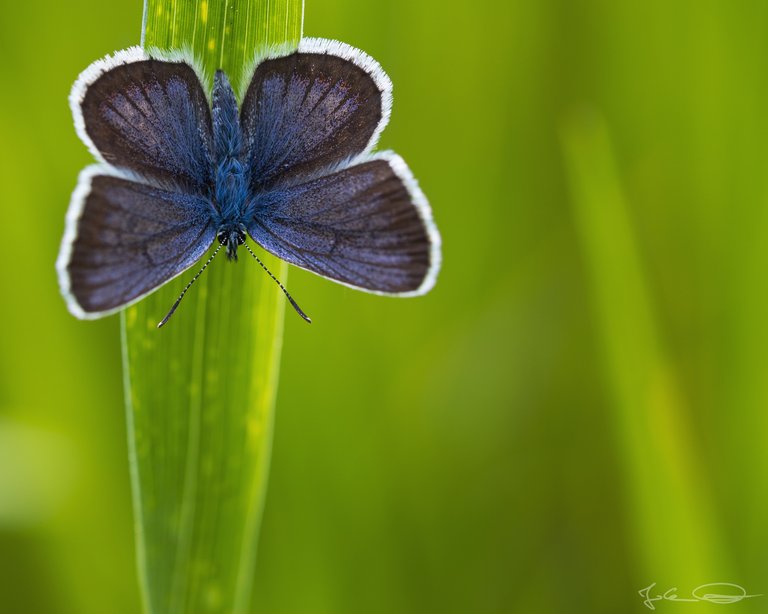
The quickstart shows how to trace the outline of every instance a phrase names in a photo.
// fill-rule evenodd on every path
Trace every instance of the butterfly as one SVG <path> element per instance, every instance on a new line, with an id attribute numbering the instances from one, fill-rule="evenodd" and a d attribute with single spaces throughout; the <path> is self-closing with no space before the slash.
<path id="1" fill-rule="evenodd" d="M 255 63 L 239 102 L 224 71 L 216 71 L 209 102 L 203 74 L 191 60 L 133 47 L 94 62 L 76 80 L 69 97 L 77 133 L 99 162 L 82 170 L 71 199 L 57 265 L 60 288 L 72 315 L 86 319 L 106 316 L 127 307 L 194 266 L 217 245 L 160 325 L 166 322 L 192 284 L 221 249 L 235 262 L 241 245 L 267 269 L 247 243 L 248 238 L 268 252 L 290 263 L 352 288 L 385 295 L 414 296 L 426 293 L 435 283 L 441 260 L 441 242 L 428 202 L 403 159 L 391 151 L 371 153 L 390 117 L 392 83 L 379 64 L 364 52 L 337 41 L 305 37 L 294 52 L 274 52 Z M 308 318 L 268 269 L 301 317 Z"/>

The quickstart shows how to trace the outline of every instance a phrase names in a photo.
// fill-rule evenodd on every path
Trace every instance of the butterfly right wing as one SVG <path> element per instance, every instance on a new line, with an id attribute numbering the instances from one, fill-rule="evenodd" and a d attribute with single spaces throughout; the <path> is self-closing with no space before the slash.
<path id="1" fill-rule="evenodd" d="M 210 189 L 213 167 L 211 159 L 212 145 L 212 125 L 210 109 L 201 81 L 192 65 L 185 61 L 163 61 L 151 58 L 139 47 L 133 47 L 96 61 L 81 74 L 72 88 L 70 102 L 78 134 L 98 159 L 118 168 L 127 170 L 158 186 L 200 195 Z"/>
<path id="2" fill-rule="evenodd" d="M 60 287 L 71 313 L 80 318 L 90 319 L 108 315 L 133 303 L 192 266 L 202 257 L 215 240 L 216 230 L 211 221 L 211 206 L 209 202 L 196 196 L 170 191 L 136 182 L 105 166 L 95 165 L 83 170 L 73 195 L 66 221 L 66 229 L 57 263 Z"/>
<path id="3" fill-rule="evenodd" d="M 434 223 L 429 205 L 404 161 L 393 152 L 382 152 L 341 170 L 297 185 L 260 195 L 247 226 L 251 238 L 267 251 L 290 263 L 342 284 L 368 292 L 398 296 L 417 296 L 428 292 L 434 285 L 440 266 L 440 236 Z"/>
<path id="4" fill-rule="evenodd" d="M 390 79 L 375 60 L 363 52 L 343 43 L 325 39 L 303 38 L 296 52 L 283 56 L 270 57 L 257 64 L 244 96 L 240 112 L 241 126 L 252 191 L 258 192 L 274 188 L 277 184 L 294 185 L 347 165 L 354 158 L 372 150 L 389 119 L 392 87 Z"/>

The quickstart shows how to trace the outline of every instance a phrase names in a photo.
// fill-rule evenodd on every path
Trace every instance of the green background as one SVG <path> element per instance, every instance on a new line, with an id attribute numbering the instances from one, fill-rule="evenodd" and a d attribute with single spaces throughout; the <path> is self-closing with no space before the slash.
<path id="1" fill-rule="evenodd" d="M 273 462 L 255 584 L 257 611 L 273 613 L 643 612 L 638 590 L 656 581 L 660 592 L 676 585 L 682 596 L 706 582 L 734 582 L 762 596 L 734 605 L 656 603 L 663 611 L 763 612 L 768 605 L 768 493 L 768 274 L 768 5 L 763 2 L 554 0 L 454 4 L 427 0 L 306 0 L 305 35 L 343 39 L 377 57 L 396 84 L 393 116 L 380 144 L 404 155 L 430 199 L 444 242 L 444 266 L 436 289 L 423 299 L 397 300 L 365 295 L 294 269 L 287 286 L 315 321 L 311 327 L 287 312 Z M 138 614 L 117 317 L 81 323 L 68 314 L 58 291 L 54 266 L 70 192 L 90 156 L 74 133 L 66 94 L 80 70 L 102 55 L 139 42 L 140 2 L 3 2 L 0 30 L 3 83 L 0 104 L 0 226 L 5 233 L 0 314 L 0 612 L 12 614 Z"/>

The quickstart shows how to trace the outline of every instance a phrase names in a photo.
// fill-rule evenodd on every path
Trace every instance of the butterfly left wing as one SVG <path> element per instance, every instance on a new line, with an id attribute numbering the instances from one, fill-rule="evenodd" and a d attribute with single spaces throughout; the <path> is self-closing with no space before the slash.
<path id="1" fill-rule="evenodd" d="M 212 123 L 210 109 L 200 78 L 191 64 L 185 61 L 165 61 L 150 57 L 140 48 L 134 47 L 96 61 L 82 73 L 72 88 L 70 102 L 78 134 L 97 158 L 113 166 L 127 170 L 152 184 L 199 195 L 206 193 L 212 183 Z"/>
<path id="2" fill-rule="evenodd" d="M 104 166 L 93 165 L 82 172 L 67 215 L 66 229 L 57 264 L 60 286 L 70 311 L 79 318 L 96 318 L 110 314 L 136 301 L 192 266 L 210 247 L 217 235 L 210 216 L 210 204 L 201 198 L 137 183 Z"/>
<path id="3" fill-rule="evenodd" d="M 434 224 L 428 203 L 402 159 L 393 153 L 383 152 L 342 170 L 295 186 L 285 187 L 257 197 L 248 229 L 250 236 L 265 249 L 288 262 L 348 286 L 374 293 L 407 296 L 424 294 L 434 285 L 440 263 L 440 237 Z"/>

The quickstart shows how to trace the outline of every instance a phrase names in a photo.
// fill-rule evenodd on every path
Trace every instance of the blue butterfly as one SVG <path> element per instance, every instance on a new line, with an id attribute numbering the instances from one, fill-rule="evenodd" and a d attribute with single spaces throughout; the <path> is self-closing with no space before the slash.
<path id="1" fill-rule="evenodd" d="M 239 105 L 224 71 L 215 73 L 211 104 L 206 96 L 203 78 L 192 62 L 176 57 L 152 57 L 136 46 L 95 62 L 80 75 L 71 92 L 70 101 L 78 135 L 101 163 L 83 169 L 71 200 L 57 266 L 61 290 L 70 311 L 79 318 L 100 318 L 130 305 L 195 265 L 218 240 L 218 245 L 160 324 L 164 324 L 194 281 L 223 247 L 229 260 L 236 260 L 241 245 L 266 268 L 246 242 L 247 237 L 269 252 L 290 263 L 350 287 L 374 293 L 401 296 L 422 295 L 433 287 L 440 264 L 440 238 L 426 199 L 404 161 L 392 152 L 371 153 L 390 117 L 392 83 L 377 62 L 363 52 L 337 41 L 303 38 L 297 51 L 270 55 L 255 65 Z M 298 313 L 309 320 L 286 291 L 280 286 Z"/>

